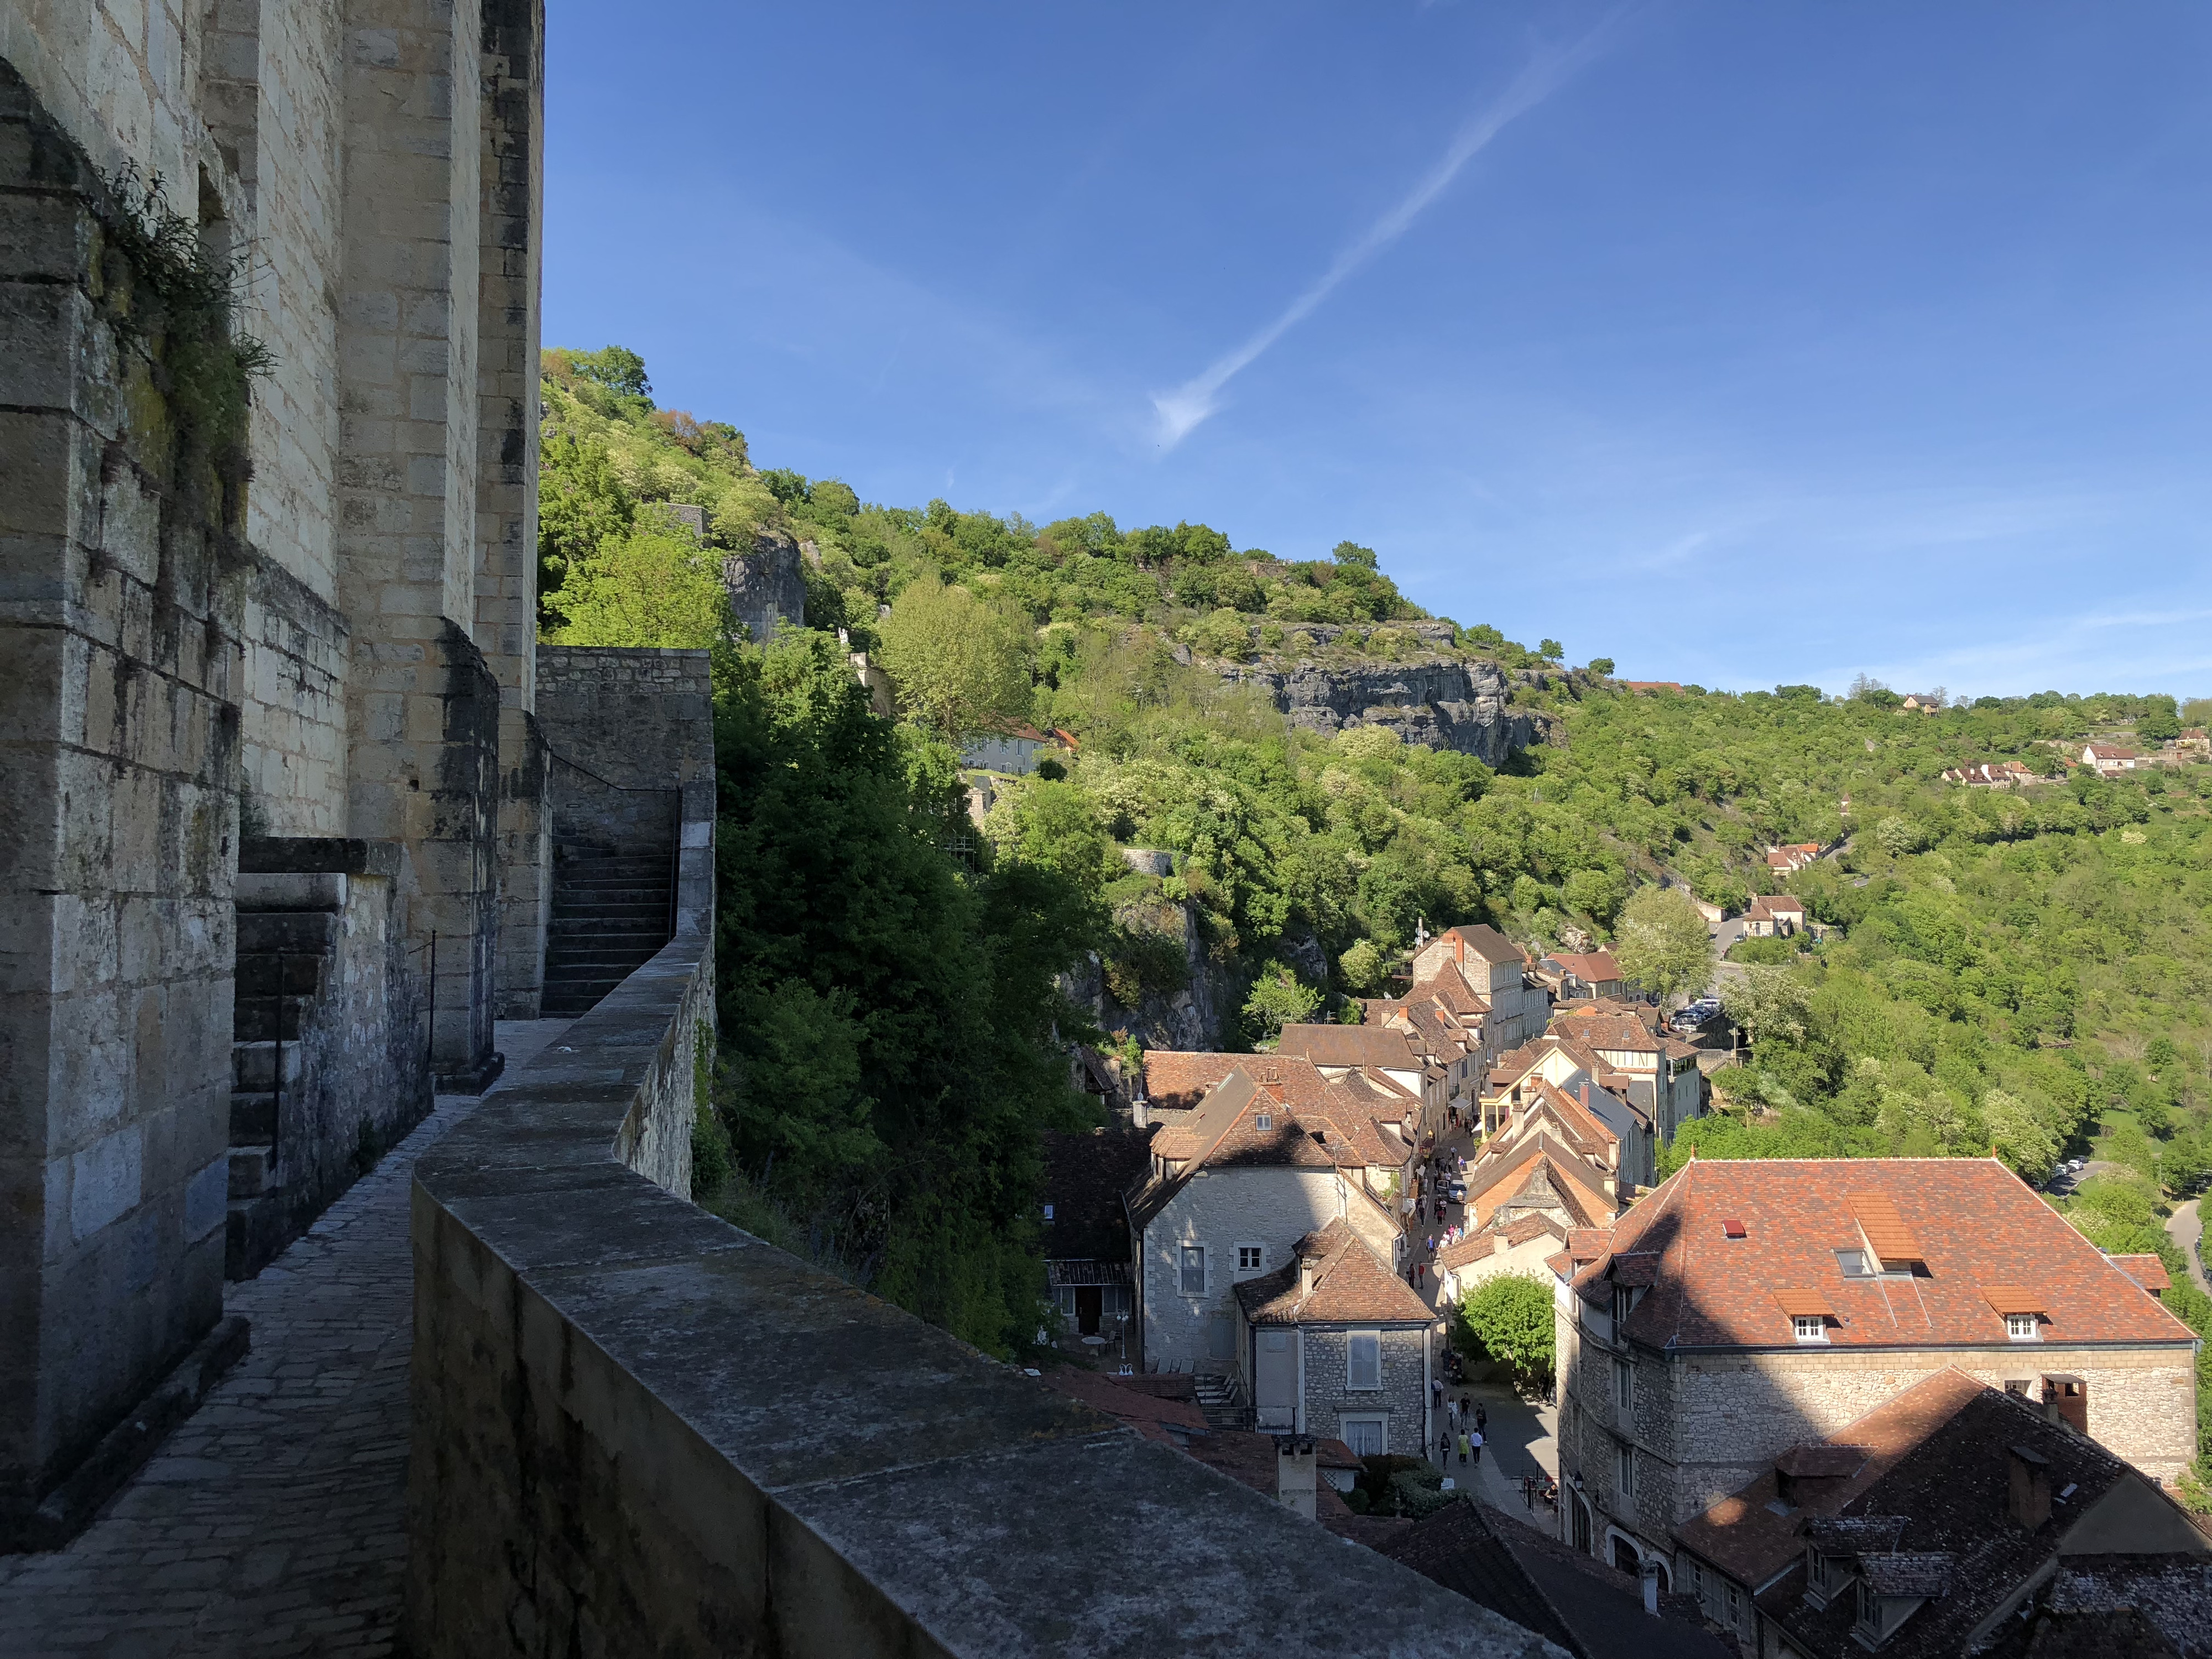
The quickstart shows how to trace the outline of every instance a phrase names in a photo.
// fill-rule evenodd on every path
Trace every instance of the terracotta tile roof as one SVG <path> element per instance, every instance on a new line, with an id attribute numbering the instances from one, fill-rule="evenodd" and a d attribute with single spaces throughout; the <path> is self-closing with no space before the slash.
<path id="1" fill-rule="evenodd" d="M 1045 1200 L 1053 1211 L 1044 1227 L 1043 1251 L 1048 1259 L 1128 1260 L 1131 1253 L 1121 1196 L 1149 1168 L 1150 1154 L 1146 1136 L 1121 1127 L 1074 1133 L 1047 1133 L 1042 1139 Z"/>
<path id="2" fill-rule="evenodd" d="M 1567 1231 L 1547 1216 L 1534 1212 L 1516 1218 L 1504 1227 L 1474 1232 L 1438 1250 L 1434 1259 L 1443 1270 L 1454 1270 L 1490 1259 L 1494 1255 L 1545 1238 L 1564 1241 Z"/>
<path id="3" fill-rule="evenodd" d="M 1960 1159 L 1746 1160 L 1694 1159 L 1623 1216 L 1612 1231 L 1613 1250 L 1657 1250 L 1662 1264 L 1657 1280 L 1625 1325 L 1629 1338 L 1656 1348 L 1795 1345 L 1790 1324 L 1772 1295 L 1778 1287 L 1819 1289 L 1829 1297 L 1836 1318 L 1827 1334 L 1835 1346 L 1914 1348 L 2006 1341 L 2005 1323 L 1984 1295 L 1984 1284 L 2027 1282 L 2040 1289 L 2045 1340 L 2187 1345 L 2191 1331 L 2151 1297 L 2114 1291 L 2133 1282 L 1997 1161 Z M 1844 1275 L 1838 1253 L 1860 1250 L 1863 1218 L 1873 1216 L 1895 1249 L 1917 1248 L 1925 1266 L 1909 1280 Z M 1600 1261 L 1577 1273 L 1577 1289 L 1597 1296 L 1606 1264 Z M 1747 1237 L 1725 1237 L 1723 1219 L 1741 1220 Z M 1888 1231 L 1892 1210 L 1906 1243 Z"/>
<path id="4" fill-rule="evenodd" d="M 2109 1258 L 2114 1265 L 2148 1291 L 2158 1291 L 2171 1288 L 2172 1279 L 2161 1259 L 2154 1255 L 2117 1255 Z"/>
<path id="5" fill-rule="evenodd" d="M 1525 963 L 1527 959 L 1522 951 L 1496 929 L 1486 924 L 1460 925 L 1448 930 L 1438 937 L 1446 941 L 1456 939 L 1462 943 L 1468 954 L 1489 963 L 1514 962 Z"/>
<path id="6" fill-rule="evenodd" d="M 1500 1208 L 1530 1205 L 1564 1211 L 1571 1227 L 1589 1227 L 1609 1221 L 1615 1211 L 1615 1200 L 1603 1190 L 1603 1176 L 1548 1135 L 1539 1135 L 1485 1171 L 1480 1187 L 1470 1182 L 1467 1204 L 1478 1226 L 1486 1227 Z"/>
<path id="7" fill-rule="evenodd" d="M 1201 1168 L 1257 1167 L 1335 1168 L 1339 1161 L 1313 1134 L 1284 1097 L 1294 1092 L 1282 1079 L 1288 1061 L 1272 1067 L 1255 1064 L 1255 1069 L 1278 1078 L 1272 1084 L 1257 1083 L 1241 1066 L 1234 1066 L 1185 1121 L 1157 1131 L 1148 1150 L 1174 1167 L 1157 1176 L 1148 1170 L 1126 1196 L 1132 1224 L 1141 1231 Z M 1317 1073 L 1312 1076 L 1316 1094 L 1322 1087 Z M 1245 1056 L 1255 1062 L 1265 1057 Z"/>
<path id="8" fill-rule="evenodd" d="M 1143 1054 L 1141 1073 L 1145 1095 L 1153 1105 L 1168 1109 L 1191 1109 L 1241 1061 L 1251 1057 L 1228 1054 L 1147 1050 Z"/>
<path id="9" fill-rule="evenodd" d="M 1460 1016 L 1480 1016 L 1490 1012 L 1492 1006 L 1489 997 L 1468 981 L 1458 963 L 1447 962 L 1440 970 L 1415 983 L 1410 994 L 1432 999 Z"/>
<path id="10" fill-rule="evenodd" d="M 1291 1261 L 1271 1273 L 1237 1283 L 1234 1291 L 1249 1322 L 1267 1324 L 1343 1323 L 1381 1325 L 1430 1324 L 1437 1317 L 1429 1307 L 1342 1219 L 1334 1219 L 1298 1241 Z M 1301 1290 L 1301 1265 L 1311 1261 L 1314 1278 L 1310 1289 Z"/>
<path id="11" fill-rule="evenodd" d="M 1608 1050 L 1628 1053 L 1660 1053 L 1662 1041 L 1639 1020 L 1570 1003 L 1554 1014 L 1547 1035 L 1568 1039 L 1589 1050 Z"/>
<path id="12" fill-rule="evenodd" d="M 1919 1390 L 1907 1392 L 1844 1431 L 1851 1440 L 1897 1449 L 1838 1485 L 1838 1495 L 1789 1494 L 1826 1510 L 1832 1519 L 1813 1521 L 1822 1547 L 1856 1558 L 1854 1565 L 1881 1592 L 1927 1599 L 1882 1643 L 1881 1651 L 1897 1659 L 1947 1659 L 1966 1650 L 1969 1639 L 2029 1584 L 2049 1573 L 2084 1514 L 2124 1486 L 2153 1543 L 2162 1531 L 2166 1549 L 2136 1558 L 2201 1566 L 2211 1548 L 2169 1498 L 2100 1445 L 2046 1418 L 2034 1403 L 1993 1389 L 1975 1386 L 1951 1409 L 1917 1413 L 1939 1419 L 1923 1432 L 1886 1433 L 1881 1417 Z M 1803 1552 L 1794 1548 L 1780 1575 L 1757 1599 L 1761 1613 L 1783 1627 L 1791 1648 L 1820 1659 L 1855 1659 L 1865 1650 L 1852 1639 L 1856 1596 L 1836 1596 L 1817 1610 L 1805 1597 Z M 2055 1498 L 2048 1523 L 2029 1529 L 2011 1518 L 2010 1498 L 2015 1461 L 2033 1461 Z M 1871 1536 L 1855 1536 L 1849 1523 L 1862 1520 Z M 1737 1497 L 1757 1495 L 1771 1474 Z"/>
<path id="13" fill-rule="evenodd" d="M 1566 1131 L 1566 1138 L 1579 1149 L 1600 1155 L 1618 1146 L 1619 1137 L 1577 1094 L 1570 1094 L 1540 1077 L 1533 1088 L 1535 1101 L 1542 1109 L 1557 1116 Z"/>
<path id="14" fill-rule="evenodd" d="M 1746 911 L 1746 919 L 1771 921 L 1785 919 L 1802 919 L 1807 913 L 1803 903 L 1790 895 L 1761 895 L 1753 898 Z"/>
<path id="15" fill-rule="evenodd" d="M 1621 976 L 1617 961 L 1609 951 L 1600 951 L 1579 954 L 1557 954 L 1547 959 L 1566 971 L 1588 982 L 1597 983 L 1619 981 Z"/>
<path id="16" fill-rule="evenodd" d="M 1406 1034 L 1382 1025 L 1285 1024 L 1276 1048 L 1279 1054 L 1304 1058 L 1318 1066 L 1334 1068 L 1368 1066 L 1419 1071 L 1422 1060 Z"/>
<path id="17" fill-rule="evenodd" d="M 1144 1437 L 1169 1444 L 1181 1443 L 1168 1431 L 1170 1425 L 1204 1431 L 1207 1420 L 1194 1401 L 1163 1397 L 1127 1386 L 1109 1376 L 1069 1365 L 1054 1365 L 1045 1370 L 1042 1379 L 1048 1386 L 1090 1405 L 1134 1429 Z"/>

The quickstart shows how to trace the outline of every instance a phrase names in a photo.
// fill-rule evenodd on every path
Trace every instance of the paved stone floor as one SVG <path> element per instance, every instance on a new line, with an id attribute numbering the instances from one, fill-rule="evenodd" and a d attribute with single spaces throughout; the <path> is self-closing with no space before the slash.
<path id="1" fill-rule="evenodd" d="M 227 1287 L 226 1310 L 249 1318 L 252 1350 L 85 1533 L 64 1551 L 0 1558 L 0 1654 L 13 1659 L 216 1659 L 231 1656 L 377 1656 L 392 1652 L 400 1596 L 411 1327 L 408 1197 L 415 1159 L 478 1103 L 474 1098 L 441 1097 L 432 1114 L 256 1279 Z M 512 1071 L 567 1027 L 563 1020 L 501 1024 L 497 1040 Z"/>

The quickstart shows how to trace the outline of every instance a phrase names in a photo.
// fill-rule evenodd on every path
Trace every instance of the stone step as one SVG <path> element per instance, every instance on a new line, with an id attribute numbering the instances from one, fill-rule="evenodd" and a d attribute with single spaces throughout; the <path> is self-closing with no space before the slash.
<path id="1" fill-rule="evenodd" d="M 572 948 L 596 945 L 622 951 L 642 948 L 655 951 L 671 937 L 665 914 L 656 918 L 572 918 L 557 920 L 550 925 L 549 938 L 553 943 Z"/>
<path id="2" fill-rule="evenodd" d="M 555 857 L 554 865 L 556 872 L 666 872 L 675 860 L 675 850 L 672 847 L 665 850 L 646 850 L 605 857 Z"/>
<path id="3" fill-rule="evenodd" d="M 228 1135 L 233 1145 L 266 1143 L 274 1139 L 278 1100 L 273 1092 L 234 1091 L 230 1097 Z"/>
<path id="4" fill-rule="evenodd" d="M 312 995 L 247 994 L 241 992 L 234 1000 L 234 1039 L 240 1042 L 269 1041 L 281 1036 L 288 1042 L 295 1041 L 306 1027 L 314 1000 Z"/>
<path id="5" fill-rule="evenodd" d="M 311 997 L 319 991 L 328 957 L 320 954 L 240 953 L 235 963 L 235 997 L 241 998 L 284 994 Z"/>
<path id="6" fill-rule="evenodd" d="M 277 1054 L 280 1045 L 271 1041 L 233 1042 L 234 1089 L 240 1092 L 268 1092 L 277 1087 Z M 289 1091 L 303 1078 L 304 1059 L 298 1042 L 282 1043 L 284 1085 Z"/>
<path id="7" fill-rule="evenodd" d="M 276 910 L 237 912 L 237 949 L 240 957 L 254 955 L 319 956 L 332 949 L 337 938 L 339 918 L 332 913 L 317 910 Z"/>
<path id="8" fill-rule="evenodd" d="M 650 908 L 657 904 L 665 910 L 671 896 L 672 888 L 665 884 L 658 887 L 635 884 L 611 884 L 602 887 L 572 887 L 563 884 L 555 888 L 554 908 L 556 915 L 572 908 L 596 910 L 608 907 Z"/>
<path id="9" fill-rule="evenodd" d="M 665 894 L 676 885 L 665 871 L 650 875 L 577 876 L 564 873 L 555 879 L 553 889 L 555 895 L 592 896 L 611 893 Z"/>
<path id="10" fill-rule="evenodd" d="M 277 1183 L 274 1147 L 268 1146 L 231 1146 L 228 1153 L 228 1196 L 231 1200 L 251 1200 L 273 1188 Z"/>

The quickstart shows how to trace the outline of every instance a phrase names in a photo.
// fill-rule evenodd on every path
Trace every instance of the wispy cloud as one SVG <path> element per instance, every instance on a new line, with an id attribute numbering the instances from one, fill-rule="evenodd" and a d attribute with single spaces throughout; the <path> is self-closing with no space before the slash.
<path id="1" fill-rule="evenodd" d="M 1325 272 L 1269 323 L 1188 382 L 1152 396 L 1159 446 L 1170 450 L 1220 407 L 1220 395 L 1227 383 L 1323 304 L 1340 285 L 1405 234 L 1432 202 L 1448 188 L 1463 167 L 1516 118 L 1534 109 L 1595 57 L 1624 13 L 1617 9 L 1570 46 L 1538 52 L 1495 100 L 1475 114 L 1435 165 L 1404 197 L 1340 252 Z"/>

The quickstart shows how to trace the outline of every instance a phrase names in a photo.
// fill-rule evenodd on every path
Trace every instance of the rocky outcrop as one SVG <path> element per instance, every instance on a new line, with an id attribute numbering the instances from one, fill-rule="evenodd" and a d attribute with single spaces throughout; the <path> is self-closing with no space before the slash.
<path id="1" fill-rule="evenodd" d="M 1381 726 L 1395 731 L 1407 742 L 1474 755 L 1493 767 L 1539 738 L 1529 714 L 1510 707 L 1511 688 L 1500 667 L 1486 659 L 1426 654 L 1409 661 L 1369 660 L 1326 665 L 1311 660 L 1216 664 L 1224 678 L 1263 690 L 1293 724 L 1325 733 L 1355 726 Z"/>
<path id="2" fill-rule="evenodd" d="M 1146 1048 L 1215 1052 L 1222 1049 L 1224 1017 L 1240 1006 L 1244 988 L 1232 961 L 1215 959 L 1188 903 L 1178 907 L 1153 903 L 1142 908 L 1152 914 L 1143 918 L 1117 912 L 1117 922 L 1170 935 L 1179 933 L 1184 963 L 1183 984 L 1175 988 L 1146 986 L 1130 1005 L 1119 1000 L 1109 987 L 1106 965 L 1097 953 L 1089 953 L 1077 969 L 1061 978 L 1061 989 L 1073 1005 L 1106 1034 L 1132 1037 Z"/>
<path id="3" fill-rule="evenodd" d="M 773 635 L 777 620 L 787 619 L 796 624 L 804 623 L 805 596 L 799 544 L 785 532 L 768 530 L 755 532 L 750 550 L 725 554 L 721 573 L 738 621 L 744 624 L 752 641 L 765 641 Z"/>

